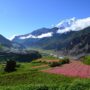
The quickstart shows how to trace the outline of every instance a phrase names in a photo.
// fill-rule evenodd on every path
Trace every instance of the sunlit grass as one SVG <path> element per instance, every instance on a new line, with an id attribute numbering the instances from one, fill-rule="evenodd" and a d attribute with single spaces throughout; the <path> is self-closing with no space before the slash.
<path id="1" fill-rule="evenodd" d="M 90 79 L 87 78 L 87 79 L 80 78 L 68 77 L 61 75 L 51 74 L 43 72 L 40 71 L 46 69 L 51 68 L 48 66 L 40 67 L 36 68 L 32 68 L 35 67 L 44 65 L 46 64 L 41 62 L 35 61 L 31 62 L 25 63 L 16 63 L 21 65 L 20 66 L 20 67 L 17 68 L 17 71 L 11 73 L 7 73 L 3 72 L 2 74 L 0 71 L 0 90 L 90 90 Z M 1 70 L 2 66 L 0 63 L 0 68 Z"/>
<path id="2" fill-rule="evenodd" d="M 83 58 L 83 63 L 89 65 L 90 65 L 90 56 L 89 55 L 84 57 Z"/>

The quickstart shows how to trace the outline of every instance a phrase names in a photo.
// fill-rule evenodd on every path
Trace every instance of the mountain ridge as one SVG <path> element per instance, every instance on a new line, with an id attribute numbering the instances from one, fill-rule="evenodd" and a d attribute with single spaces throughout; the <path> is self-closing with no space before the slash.
<path id="1" fill-rule="evenodd" d="M 47 50 L 55 50 L 60 51 L 64 54 L 77 55 L 81 53 L 79 52 L 84 50 L 82 49 L 85 49 L 86 50 L 85 53 L 90 53 L 89 47 L 90 49 L 90 43 L 89 43 L 90 41 L 88 40 L 89 39 L 90 37 L 90 26 L 87 25 L 88 27 L 85 26 L 85 28 L 80 30 L 69 30 L 63 33 L 58 33 L 56 32 L 60 29 L 59 27 L 47 28 L 43 28 L 36 30 L 29 34 L 32 34 L 36 36 L 37 37 L 32 38 L 34 37 L 32 37 L 21 39 L 19 38 L 22 36 L 18 36 L 17 40 L 15 37 L 12 41 L 15 41 L 21 44 L 25 45 L 26 49 L 28 47 L 41 48 Z M 39 36 L 48 33 L 48 32 L 52 32 L 52 35 L 48 37 L 49 36 L 41 38 L 37 38 L 38 36 L 39 34 Z M 86 37 L 84 38 L 85 41 L 86 40 L 85 45 L 83 45 L 82 40 L 83 37 Z M 86 44 L 88 43 L 89 45 L 87 50 L 84 48 L 86 48 Z M 82 48 L 79 48 L 79 44 L 81 43 Z M 71 42 L 72 44 L 75 43 L 74 47 L 73 45 L 72 47 Z M 76 39 L 80 39 L 79 42 L 77 42 L 78 40 Z M 77 47 L 78 48 L 75 48 L 75 44 Z M 73 25 L 69 26 L 69 27 L 73 27 L 71 26 Z M 86 38 L 89 38 L 88 39 L 87 39 L 85 39 Z M 69 47 L 70 45 L 71 47 L 71 48 Z M 82 19 L 81 22 L 83 21 Z M 76 52 L 77 49 L 77 54 Z M 76 19 L 75 21 L 77 21 Z M 27 33 L 26 35 L 28 35 Z M 80 52 L 82 53 L 84 52 L 82 52 Z"/>
<path id="2" fill-rule="evenodd" d="M 80 54 L 84 52 L 86 53 L 90 53 L 90 39 L 89 41 L 90 35 L 90 17 L 83 19 L 78 19 L 74 18 L 68 19 L 61 21 L 58 25 L 51 28 L 41 28 L 34 31 L 30 33 L 23 35 L 15 36 L 15 38 L 11 41 L 10 41 L 13 45 L 14 46 L 19 48 L 23 46 L 26 48 L 39 48 L 47 50 L 61 51 L 62 53 L 66 55 L 66 54 L 71 55 L 76 55 Z M 84 42 L 82 41 L 85 40 Z M 21 46 L 18 46 L 19 45 Z"/>
<path id="3" fill-rule="evenodd" d="M 65 33 L 72 31 L 77 31 L 82 30 L 90 26 L 90 17 L 81 19 L 76 19 L 75 17 L 68 19 L 67 19 L 60 21 L 60 24 L 59 22 L 56 26 L 55 24 L 52 28 L 44 28 L 46 27 L 38 29 L 33 31 L 33 32 L 27 34 L 16 36 L 15 37 L 24 37 L 25 40 L 25 37 L 32 38 L 39 38 L 40 36 L 40 35 L 44 34 L 42 33 L 47 34 L 47 38 L 48 36 L 47 32 L 48 33 L 51 33 L 52 32 L 51 36 L 50 34 L 51 37 L 53 33 L 58 33 L 60 34 Z M 16 38 L 12 38 L 14 39 Z"/>
<path id="4" fill-rule="evenodd" d="M 6 46 L 7 47 L 11 47 L 12 46 L 12 42 L 6 38 L 2 35 L 0 33 L 0 45 Z"/>

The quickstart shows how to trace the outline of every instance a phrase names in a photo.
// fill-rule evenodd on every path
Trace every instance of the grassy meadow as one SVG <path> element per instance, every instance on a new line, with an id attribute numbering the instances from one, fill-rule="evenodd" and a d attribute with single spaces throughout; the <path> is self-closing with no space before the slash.
<path id="1" fill-rule="evenodd" d="M 90 79 L 88 78 L 83 78 L 73 77 L 69 77 L 61 75 L 53 74 L 46 73 L 41 71 L 42 70 L 50 68 L 47 64 L 48 63 L 42 62 L 41 62 L 38 60 L 34 61 L 33 61 L 29 63 L 30 62 L 22 63 L 24 62 L 20 63 L 18 62 L 17 64 L 21 66 L 17 67 L 17 70 L 13 72 L 9 73 L 5 73 L 3 70 L 4 65 L 2 64 L 0 64 L 0 71 L 1 69 L 0 76 L 0 90 L 90 90 Z M 58 60 L 57 58 L 49 57 L 44 57 L 41 59 L 39 60 L 43 60 L 42 61 L 46 59 L 47 60 Z"/>

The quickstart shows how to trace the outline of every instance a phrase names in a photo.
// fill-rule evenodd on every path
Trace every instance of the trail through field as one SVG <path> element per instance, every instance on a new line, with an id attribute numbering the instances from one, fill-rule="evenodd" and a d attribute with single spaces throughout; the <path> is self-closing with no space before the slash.
<path id="1" fill-rule="evenodd" d="M 31 67 L 37 69 L 38 68 L 45 67 L 49 65 L 44 64 L 46 65 L 35 66 Z"/>
<path id="2" fill-rule="evenodd" d="M 57 67 L 45 70 L 42 70 L 45 72 L 57 74 L 62 74 L 67 76 L 71 76 L 85 78 L 90 78 L 90 66 L 84 64 L 79 61 L 72 61 L 71 63 L 62 65 L 62 66 Z"/>

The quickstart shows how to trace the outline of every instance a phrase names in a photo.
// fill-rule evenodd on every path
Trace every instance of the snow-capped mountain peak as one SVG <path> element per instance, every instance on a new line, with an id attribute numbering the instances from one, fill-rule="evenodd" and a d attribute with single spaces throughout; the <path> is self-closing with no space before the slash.
<path id="1" fill-rule="evenodd" d="M 24 40 L 22 39 L 28 39 L 32 38 L 35 39 L 39 39 L 49 37 L 51 37 L 55 34 L 61 34 L 66 33 L 72 31 L 76 31 L 83 30 L 85 28 L 90 27 L 90 17 L 81 19 L 77 19 L 74 17 L 69 19 L 63 20 L 52 28 L 42 28 L 34 31 L 28 34 L 18 36 L 14 36 L 10 39 L 13 40 L 17 38 L 20 39 Z"/>
<path id="2" fill-rule="evenodd" d="M 69 27 L 73 24 L 75 23 L 76 19 L 75 17 L 72 18 L 63 20 L 55 26 L 59 28 L 61 29 L 65 29 L 63 28 Z"/>
<path id="3" fill-rule="evenodd" d="M 64 20 L 60 22 L 60 23 L 55 26 L 59 28 L 60 29 L 56 32 L 59 33 L 63 33 L 71 31 L 75 31 L 82 30 L 85 28 L 89 27 L 90 25 L 90 17 L 82 19 L 78 19 L 74 18 Z"/>

